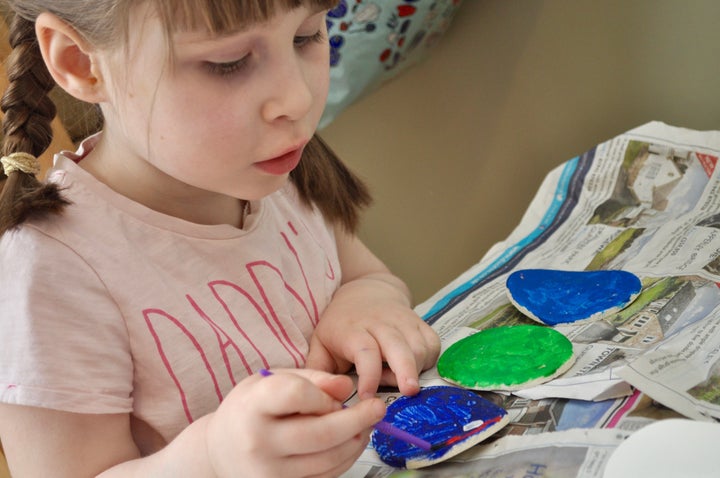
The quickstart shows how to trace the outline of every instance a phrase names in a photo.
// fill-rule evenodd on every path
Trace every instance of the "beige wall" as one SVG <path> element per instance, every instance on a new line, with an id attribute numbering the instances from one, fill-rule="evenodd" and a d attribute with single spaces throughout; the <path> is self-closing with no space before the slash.
<path id="1" fill-rule="evenodd" d="M 370 184 L 377 202 L 366 215 L 361 238 L 409 284 L 418 303 L 477 261 L 493 243 L 505 237 L 515 226 L 548 170 L 602 141 L 653 119 L 694 129 L 720 129 L 720 0 L 465 0 L 452 27 L 428 59 L 350 107 L 322 132 L 327 142 Z"/>

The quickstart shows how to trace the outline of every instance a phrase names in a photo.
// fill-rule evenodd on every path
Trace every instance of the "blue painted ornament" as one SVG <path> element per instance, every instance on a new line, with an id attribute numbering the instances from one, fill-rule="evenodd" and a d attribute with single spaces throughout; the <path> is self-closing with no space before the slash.
<path id="1" fill-rule="evenodd" d="M 475 392 L 453 386 L 435 386 L 422 389 L 417 395 L 400 397 L 389 405 L 384 420 L 397 427 L 429 442 L 433 448 L 426 450 L 378 431 L 372 433 L 372 443 L 380 458 L 388 465 L 399 468 L 418 469 L 444 461 L 479 443 L 503 428 L 510 420 L 504 409 L 485 399 Z"/>
<path id="2" fill-rule="evenodd" d="M 506 283 L 508 297 L 515 307 L 530 318 L 544 324 L 552 326 L 594 320 L 618 311 L 630 304 L 641 293 L 642 285 L 640 279 L 630 272 L 619 270 L 572 271 L 544 269 L 522 269 L 514 272 L 508 276 Z"/>

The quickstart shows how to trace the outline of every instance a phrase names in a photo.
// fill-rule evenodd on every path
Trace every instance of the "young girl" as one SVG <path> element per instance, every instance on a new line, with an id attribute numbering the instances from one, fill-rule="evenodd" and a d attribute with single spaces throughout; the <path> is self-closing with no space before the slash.
<path id="1" fill-rule="evenodd" d="M 3 100 L 5 141 L 2 161 L 6 177 L 0 201 L 0 331 L 0 437 L 14 477 L 36 476 L 249 477 L 337 476 L 348 469 L 366 446 L 370 427 L 384 416 L 383 402 L 373 397 L 379 384 L 394 384 L 406 395 L 418 392 L 418 373 L 435 363 L 440 346 L 436 334 L 411 311 L 407 289 L 354 235 L 359 209 L 369 201 L 365 188 L 314 135 L 329 85 L 325 15 L 333 0 L 97 0 L 86 2 L 50 0 L 8 1 L 17 14 L 11 26 L 10 86 Z M 45 184 L 36 182 L 37 156 L 48 146 L 54 109 L 46 94 L 55 83 L 77 98 L 100 106 L 105 123 L 100 133 L 85 140 L 76 153 L 60 152 Z M 342 402 L 352 391 L 352 380 L 341 374 L 355 366 L 361 403 L 343 410 Z M 263 379 L 256 371 L 270 367 L 275 373 Z"/>

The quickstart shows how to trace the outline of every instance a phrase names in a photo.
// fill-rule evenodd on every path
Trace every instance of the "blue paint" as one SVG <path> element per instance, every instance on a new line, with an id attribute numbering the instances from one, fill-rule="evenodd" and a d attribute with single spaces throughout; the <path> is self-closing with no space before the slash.
<path id="1" fill-rule="evenodd" d="M 510 274 L 506 281 L 507 291 L 513 303 L 524 313 L 534 319 L 551 326 L 588 319 L 609 311 L 622 309 L 634 300 L 640 292 L 642 287 L 640 279 L 630 272 L 618 270 L 576 271 L 567 271 L 544 269 L 523 269 Z"/>
<path id="2" fill-rule="evenodd" d="M 507 249 L 495 260 L 488 266 L 473 277 L 450 292 L 436 302 L 428 312 L 423 315 L 423 319 L 432 324 L 432 318 L 449 308 L 454 300 L 463 297 L 480 286 L 482 282 L 499 269 L 507 264 L 541 237 L 549 232 L 550 227 L 557 218 L 561 209 L 568 198 L 571 180 L 579 165 L 580 157 L 576 157 L 566 162 L 564 166 L 551 202 L 543 217 L 537 227 L 521 240 Z"/>
<path id="3" fill-rule="evenodd" d="M 401 468 L 405 467 L 408 460 L 420 458 L 437 462 L 454 455 L 449 453 L 455 446 L 495 427 L 498 431 L 502 427 L 497 425 L 498 420 L 508 415 L 505 410 L 471 391 L 451 386 L 436 386 L 422 389 L 418 395 L 401 397 L 389 405 L 384 420 L 435 445 L 450 441 L 447 446 L 428 452 L 391 436 L 375 431 L 372 436 L 372 443 L 380 458 L 390 466 Z M 463 426 L 482 419 L 482 424 L 471 430 L 464 430 Z"/>

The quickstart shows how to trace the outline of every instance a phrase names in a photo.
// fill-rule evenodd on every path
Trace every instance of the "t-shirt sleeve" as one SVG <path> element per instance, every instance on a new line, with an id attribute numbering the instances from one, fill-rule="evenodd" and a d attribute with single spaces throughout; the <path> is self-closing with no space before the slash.
<path id="1" fill-rule="evenodd" d="M 100 279 L 86 262 L 65 245 L 29 225 L 5 233 L 0 240 L 0 396 L 0 402 L 48 408 L 79 413 L 128 413 L 132 408 L 133 367 L 127 331 L 123 317 Z"/>

